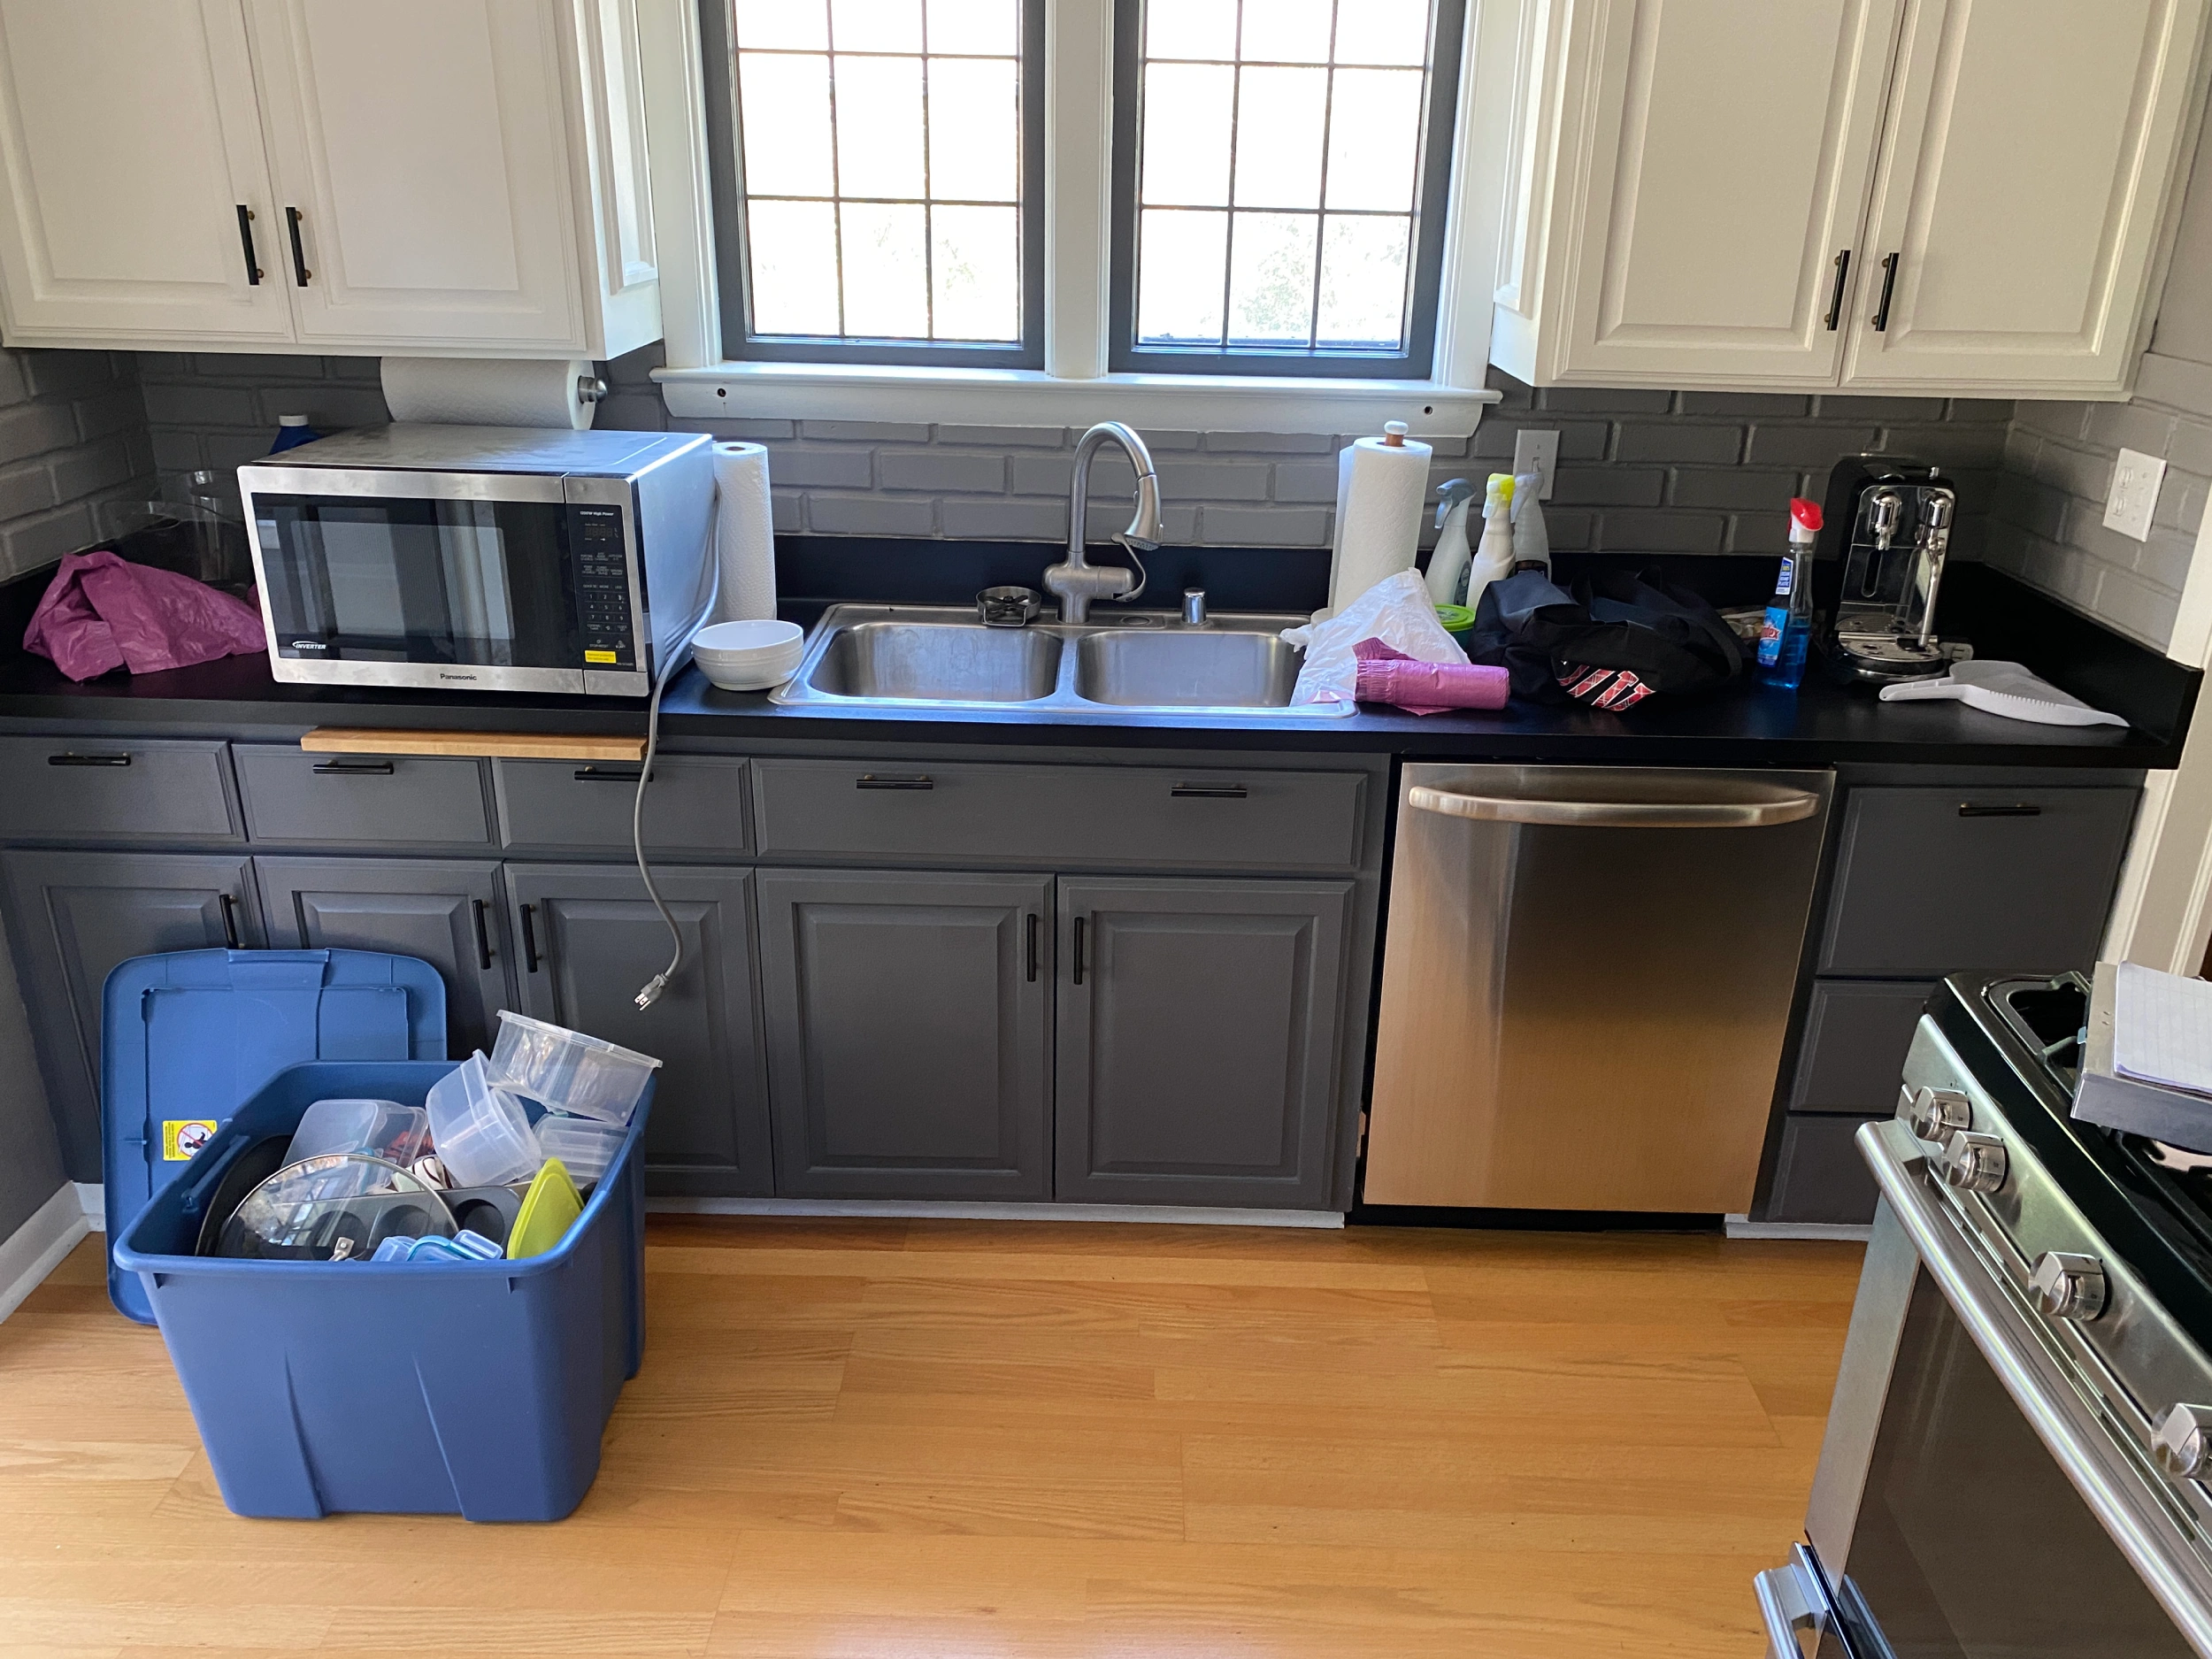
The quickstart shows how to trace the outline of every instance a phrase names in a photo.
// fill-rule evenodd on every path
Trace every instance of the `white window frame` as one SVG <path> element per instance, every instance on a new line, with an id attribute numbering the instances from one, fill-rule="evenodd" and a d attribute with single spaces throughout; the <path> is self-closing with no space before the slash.
<path id="1" fill-rule="evenodd" d="M 638 8 L 666 366 L 655 373 L 671 413 L 684 418 L 839 419 L 1050 426 L 1114 419 L 1171 429 L 1337 434 L 1372 430 L 1386 419 L 1405 419 L 1422 436 L 1467 436 L 1500 394 L 1486 388 L 1496 278 L 1505 132 L 1513 96 L 1511 54 L 1515 5 L 1468 0 L 1432 374 L 1421 380 L 1108 373 L 1114 0 L 1046 0 L 1045 367 L 1026 371 L 727 360 L 722 349 L 700 37 L 695 0 L 641 0 Z"/>

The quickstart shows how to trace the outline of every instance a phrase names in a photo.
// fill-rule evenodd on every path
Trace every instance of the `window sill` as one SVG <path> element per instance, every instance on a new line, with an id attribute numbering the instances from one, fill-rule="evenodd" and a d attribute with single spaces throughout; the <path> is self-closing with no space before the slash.
<path id="1" fill-rule="evenodd" d="M 1460 437 L 1472 434 L 1485 405 L 1501 401 L 1497 390 L 1445 387 L 1432 382 L 1194 375 L 1116 374 L 1087 380 L 1064 379 L 1041 372 L 748 362 L 654 371 L 670 413 L 685 419 L 874 420 L 1009 426 L 1075 426 L 1116 419 L 1154 429 L 1335 434 L 1376 430 L 1385 419 L 1404 419 L 1420 436 Z"/>

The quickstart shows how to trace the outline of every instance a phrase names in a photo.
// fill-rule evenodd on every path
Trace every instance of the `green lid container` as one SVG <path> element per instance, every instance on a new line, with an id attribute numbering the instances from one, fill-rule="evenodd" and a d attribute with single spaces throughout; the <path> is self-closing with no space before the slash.
<path id="1" fill-rule="evenodd" d="M 1476 620 L 1476 611 L 1471 607 L 1454 604 L 1443 604 L 1435 607 L 1439 621 L 1448 633 L 1458 636 L 1471 631 Z"/>

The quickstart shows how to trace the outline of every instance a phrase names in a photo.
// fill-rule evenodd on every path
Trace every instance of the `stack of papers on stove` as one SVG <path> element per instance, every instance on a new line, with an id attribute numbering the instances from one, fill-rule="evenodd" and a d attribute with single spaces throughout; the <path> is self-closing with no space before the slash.
<path id="1" fill-rule="evenodd" d="M 2104 963 L 2095 972 L 2078 1090 L 2072 1110 L 2075 1118 L 2203 1153 L 2212 1153 L 2212 983 L 2135 964 Z"/>

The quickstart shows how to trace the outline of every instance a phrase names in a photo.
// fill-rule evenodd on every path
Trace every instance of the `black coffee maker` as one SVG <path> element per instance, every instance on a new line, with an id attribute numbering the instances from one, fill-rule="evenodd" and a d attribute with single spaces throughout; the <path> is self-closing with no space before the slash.
<path id="1" fill-rule="evenodd" d="M 1947 672 L 1955 655 L 1934 633 L 1934 618 L 1956 506 L 1954 486 L 1932 465 L 1904 457 L 1866 454 L 1839 461 L 1828 482 L 1817 557 L 1825 565 L 1821 588 L 1834 581 L 1822 645 L 1833 668 L 1845 678 L 1878 684 L 1933 677 Z"/>

